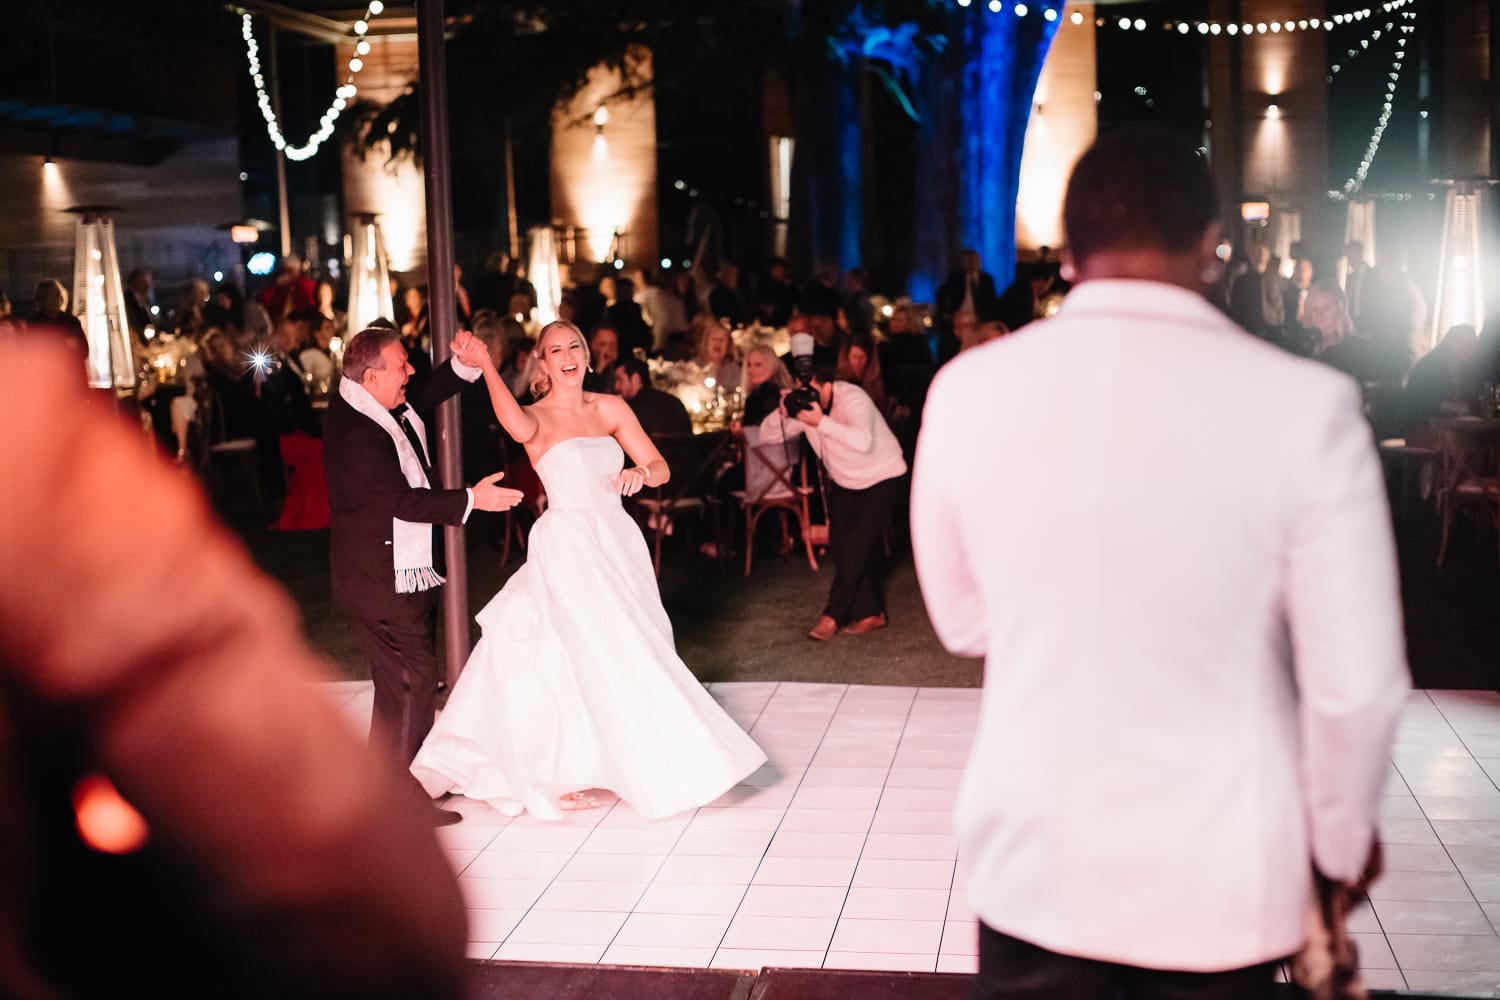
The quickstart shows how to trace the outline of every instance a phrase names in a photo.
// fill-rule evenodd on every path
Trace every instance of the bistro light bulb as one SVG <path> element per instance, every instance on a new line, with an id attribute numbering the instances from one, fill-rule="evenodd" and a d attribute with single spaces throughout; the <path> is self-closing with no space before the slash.
<path id="1" fill-rule="evenodd" d="M 384 4 L 379 0 L 371 0 L 368 7 L 368 12 L 371 17 L 380 15 L 384 10 Z"/>
<path id="2" fill-rule="evenodd" d="M 1075 25 L 1081 25 L 1084 20 L 1083 15 L 1079 12 L 1075 11 L 1070 18 L 1071 22 Z"/>

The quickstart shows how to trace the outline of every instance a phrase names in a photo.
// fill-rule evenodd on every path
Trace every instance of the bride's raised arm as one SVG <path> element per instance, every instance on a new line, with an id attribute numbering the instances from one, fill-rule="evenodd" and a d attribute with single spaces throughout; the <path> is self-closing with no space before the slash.
<path id="1" fill-rule="evenodd" d="M 455 341 L 453 345 L 454 354 L 463 362 L 482 371 L 494 411 L 501 426 L 514 441 L 524 444 L 536 434 L 538 427 L 537 419 L 520 405 L 496 369 L 485 343 L 476 336 Z"/>
<path id="2" fill-rule="evenodd" d="M 669 481 L 670 473 L 667 463 L 626 402 L 616 396 L 599 396 L 599 403 L 610 423 L 612 434 L 635 465 L 622 471 L 615 482 L 621 495 L 635 495 L 643 486 L 660 487 Z"/>

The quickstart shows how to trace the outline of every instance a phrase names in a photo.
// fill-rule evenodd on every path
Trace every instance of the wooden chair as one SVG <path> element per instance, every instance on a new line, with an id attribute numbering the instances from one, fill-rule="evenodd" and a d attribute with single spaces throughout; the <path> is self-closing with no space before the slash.
<path id="1" fill-rule="evenodd" d="M 1395 494 L 1395 510 L 1404 518 L 1408 511 L 1410 497 L 1415 487 L 1420 483 L 1431 483 L 1426 477 L 1433 473 L 1423 470 L 1435 470 L 1440 461 L 1442 452 L 1435 444 L 1429 446 L 1407 438 L 1397 437 L 1380 440 L 1378 448 L 1393 483 L 1391 492 Z"/>
<path id="2" fill-rule="evenodd" d="M 716 513 L 721 505 L 716 490 L 718 475 L 727 462 L 733 439 L 728 430 L 694 435 L 656 435 L 652 438 L 671 469 L 671 479 L 663 486 L 646 488 L 635 497 L 634 507 L 652 546 L 654 570 L 660 576 L 662 540 L 671 530 L 678 515 L 691 512 L 698 515 L 700 523 L 705 514 Z"/>
<path id="3" fill-rule="evenodd" d="M 1500 468 L 1500 420 L 1473 418 L 1453 418 L 1434 421 L 1433 428 L 1437 433 L 1441 455 L 1437 503 L 1442 519 L 1442 530 L 1437 565 L 1442 567 L 1448 548 L 1453 518 L 1460 508 L 1470 508 L 1483 512 L 1496 536 L 1497 552 L 1500 552 Z"/>
<path id="4" fill-rule="evenodd" d="M 764 514 L 777 511 L 783 540 L 783 554 L 791 548 L 788 519 L 795 516 L 810 567 L 816 572 L 818 565 L 812 538 L 809 500 L 814 490 L 808 486 L 808 471 L 801 437 L 785 442 L 759 443 L 759 427 L 743 428 L 745 486 L 744 490 L 734 490 L 729 493 L 740 505 L 745 526 L 744 543 L 745 549 L 744 574 L 747 578 L 751 572 L 756 528 Z"/>

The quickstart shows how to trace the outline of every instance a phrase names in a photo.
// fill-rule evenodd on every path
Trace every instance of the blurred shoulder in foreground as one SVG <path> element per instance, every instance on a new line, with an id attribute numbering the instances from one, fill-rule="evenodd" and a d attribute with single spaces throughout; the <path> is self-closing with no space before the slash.
<path id="1" fill-rule="evenodd" d="M 149 443 L 82 387 L 75 358 L 57 346 L 0 342 L 0 427 L 9 459 L 0 482 L 0 938 L 0 996 L 457 997 L 466 924 L 454 878 L 433 839 L 424 803 L 388 762 L 370 752 L 315 687 L 329 672 L 300 639 L 294 608 L 211 516 L 196 485 L 156 460 Z"/>

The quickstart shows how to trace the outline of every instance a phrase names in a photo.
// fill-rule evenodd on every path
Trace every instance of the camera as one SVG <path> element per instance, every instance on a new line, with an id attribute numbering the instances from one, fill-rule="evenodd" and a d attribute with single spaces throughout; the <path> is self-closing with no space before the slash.
<path id="1" fill-rule="evenodd" d="M 787 394 L 784 399 L 783 404 L 788 417 L 795 418 L 801 413 L 811 409 L 819 400 L 816 390 L 808 386 L 800 386 Z"/>
<path id="2" fill-rule="evenodd" d="M 803 412 L 811 409 L 819 400 L 818 394 L 810 385 L 812 378 L 814 346 L 815 342 L 813 337 L 806 333 L 798 333 L 791 337 L 791 354 L 793 359 L 794 373 L 798 386 L 786 395 L 782 403 L 788 418 L 794 418 Z"/>

